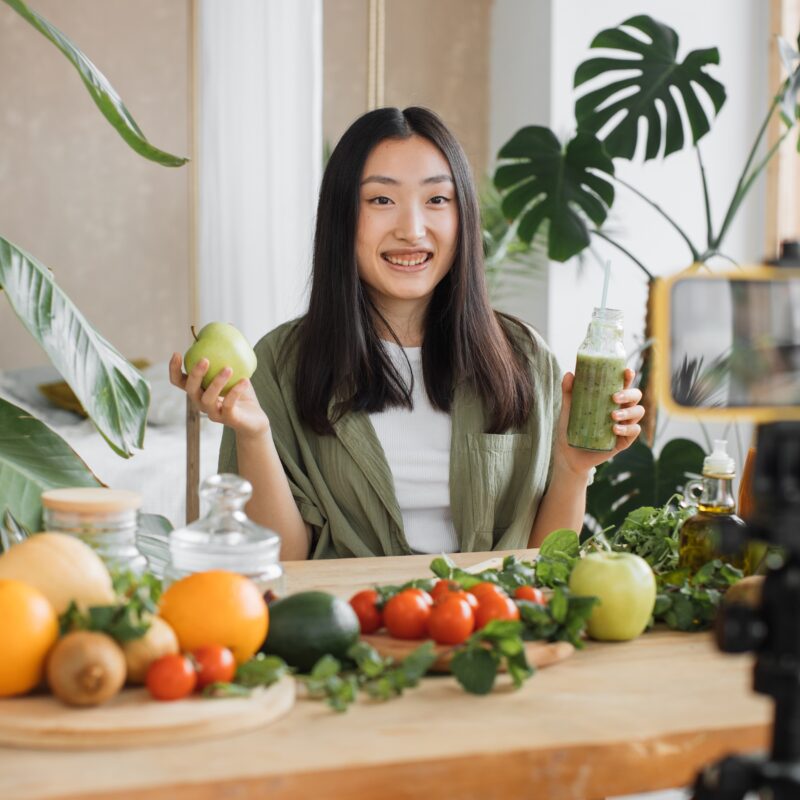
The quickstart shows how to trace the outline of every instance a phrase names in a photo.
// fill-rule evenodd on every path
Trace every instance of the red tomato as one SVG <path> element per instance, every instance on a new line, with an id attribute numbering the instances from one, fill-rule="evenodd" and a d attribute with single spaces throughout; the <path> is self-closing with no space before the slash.
<path id="1" fill-rule="evenodd" d="M 463 643 L 474 630 L 475 622 L 473 611 L 468 601 L 460 597 L 456 593 L 452 593 L 433 607 L 427 623 L 428 634 L 439 644 L 455 645 Z"/>
<path id="2" fill-rule="evenodd" d="M 517 620 L 521 617 L 519 611 L 513 600 L 506 595 L 497 593 L 493 594 L 487 592 L 483 597 L 479 598 L 479 606 L 475 614 L 475 626 L 477 630 L 481 629 L 490 621 L 495 619 L 506 620 Z"/>
<path id="3" fill-rule="evenodd" d="M 379 599 L 379 595 L 377 591 L 373 589 L 366 589 L 355 594 L 349 601 L 359 620 L 361 633 L 364 634 L 370 634 L 379 630 L 383 625 L 382 615 L 380 610 L 377 606 Z"/>
<path id="4" fill-rule="evenodd" d="M 192 693 L 197 683 L 197 674 L 191 660 L 184 655 L 176 654 L 164 655 L 152 663 L 149 668 L 146 677 L 146 685 L 152 697 L 158 700 L 174 700 L 183 698 Z"/>
<path id="5" fill-rule="evenodd" d="M 430 594 L 435 604 L 444 599 L 452 592 L 460 590 L 460 586 L 453 581 L 441 579 L 434 586 Z"/>
<path id="6" fill-rule="evenodd" d="M 477 596 L 470 592 L 463 590 L 459 590 L 459 591 L 451 593 L 458 597 L 465 600 L 470 606 L 473 611 L 477 610 L 479 604 L 479 600 Z"/>
<path id="7" fill-rule="evenodd" d="M 215 682 L 231 682 L 236 672 L 236 662 L 232 652 L 226 647 L 218 645 L 208 645 L 193 650 L 191 654 L 197 673 L 197 688 L 202 688 Z"/>
<path id="8" fill-rule="evenodd" d="M 526 585 L 517 588 L 514 593 L 514 598 L 518 600 L 526 600 L 541 605 L 545 605 L 546 601 L 543 592 L 538 588 Z"/>
<path id="9" fill-rule="evenodd" d="M 482 600 L 483 596 L 487 594 L 505 596 L 507 596 L 503 589 L 499 585 L 486 581 L 472 587 L 469 591 L 478 598 L 479 601 Z"/>
<path id="10" fill-rule="evenodd" d="M 384 607 L 384 622 L 391 636 L 401 639 L 420 639 L 425 638 L 427 630 L 427 621 L 431 613 L 432 603 L 428 594 L 417 589 L 408 589 L 400 592 L 389 600 Z"/>

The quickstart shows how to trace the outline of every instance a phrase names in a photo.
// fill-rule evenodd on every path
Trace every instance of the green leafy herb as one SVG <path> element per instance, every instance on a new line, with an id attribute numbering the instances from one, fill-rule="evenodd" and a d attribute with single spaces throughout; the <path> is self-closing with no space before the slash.
<path id="1" fill-rule="evenodd" d="M 286 675 L 291 674 L 291 670 L 284 660 L 276 656 L 270 656 L 260 653 L 238 667 L 235 674 L 234 682 L 242 687 L 249 688 L 259 686 L 270 686 Z"/>
<path id="2" fill-rule="evenodd" d="M 535 582 L 537 586 L 554 587 L 567 584 L 570 574 L 580 555 L 579 533 L 568 529 L 559 529 L 550 533 L 541 544 L 535 567 Z"/>
<path id="3" fill-rule="evenodd" d="M 676 502 L 680 499 L 680 495 L 673 495 L 664 506 L 658 508 L 647 506 L 636 509 L 629 513 L 620 527 L 608 540 L 613 550 L 633 553 L 642 557 L 648 562 L 656 573 L 674 570 L 678 564 L 679 530 L 684 521 L 696 511 L 693 506 L 683 507 Z"/>
<path id="4" fill-rule="evenodd" d="M 527 662 L 522 637 L 522 622 L 507 620 L 492 620 L 482 629 L 473 634 L 456 652 L 451 661 L 450 668 L 455 677 L 466 691 L 476 694 L 488 694 L 493 687 L 500 667 L 503 662 L 517 689 L 535 672 Z"/>
<path id="5" fill-rule="evenodd" d="M 584 647 L 583 636 L 589 616 L 598 599 L 594 597 L 580 597 L 573 595 L 565 586 L 557 586 L 546 606 L 522 600 L 517 602 L 524 628 L 522 636 L 524 640 L 568 641 L 579 649 Z"/>
<path id="6" fill-rule="evenodd" d="M 112 573 L 113 587 L 120 601 L 114 604 L 89 607 L 86 611 L 82 611 L 73 600 L 59 618 L 60 631 L 62 635 L 72 630 L 81 629 L 102 632 L 123 643 L 142 637 L 150 628 L 152 616 L 156 613 L 158 601 L 162 588 L 161 581 L 153 575 L 146 573 L 140 575 L 129 571 L 117 571 Z"/>
<path id="7" fill-rule="evenodd" d="M 253 691 L 249 688 L 236 683 L 222 682 L 215 682 L 204 687 L 202 694 L 203 697 L 214 698 L 249 697 Z"/>
<path id="8" fill-rule="evenodd" d="M 311 697 L 325 699 L 334 710 L 342 712 L 356 699 L 359 691 L 363 691 L 370 697 L 377 700 L 387 700 L 400 695 L 406 689 L 416 686 L 436 659 L 433 642 L 425 642 L 401 661 L 396 661 L 392 658 L 384 658 L 372 647 L 364 642 L 358 642 L 348 650 L 348 658 L 352 660 L 354 668 L 349 667 L 330 655 L 323 656 L 314 666 L 309 676 L 300 678 L 305 684 Z"/>
<path id="9" fill-rule="evenodd" d="M 743 577 L 742 571 L 717 559 L 706 563 L 693 577 L 688 570 L 676 570 L 658 577 L 658 592 L 653 616 L 655 621 L 664 621 L 671 629 L 683 631 L 695 631 L 706 630 L 712 626 L 725 591 Z"/>

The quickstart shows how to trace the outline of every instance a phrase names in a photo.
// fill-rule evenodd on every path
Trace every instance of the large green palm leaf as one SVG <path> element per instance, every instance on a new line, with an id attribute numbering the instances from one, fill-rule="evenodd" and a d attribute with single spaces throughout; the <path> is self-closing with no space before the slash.
<path id="1" fill-rule="evenodd" d="M 519 220 L 517 231 L 520 238 L 529 243 L 543 224 L 548 223 L 548 257 L 561 263 L 582 251 L 589 243 L 588 218 L 598 227 L 604 222 L 614 198 L 614 189 L 607 177 L 614 175 L 613 163 L 604 152 L 601 142 L 592 134 L 580 132 L 563 148 L 554 134 L 547 127 L 529 126 L 519 130 L 500 150 L 499 158 L 509 161 L 499 167 L 494 176 L 495 187 L 505 192 L 502 207 L 507 220 Z"/>
<path id="2" fill-rule="evenodd" d="M 148 384 L 142 376 L 113 346 L 97 333 L 55 282 L 49 270 L 26 252 L 0 236 L 0 286 L 20 320 L 41 345 L 54 365 L 70 386 L 99 431 L 118 454 L 128 457 L 143 444 L 150 393 Z"/>
<path id="3" fill-rule="evenodd" d="M 100 486 L 100 482 L 71 448 L 62 439 L 43 423 L 33 417 L 25 411 L 0 397 L 0 512 L 9 510 L 17 521 L 33 532 L 41 529 L 41 492 L 52 488 L 71 487 Z"/>
<path id="4" fill-rule="evenodd" d="M 60 30 L 28 7 L 22 0 L 2 0 L 55 45 L 75 67 L 93 100 L 101 112 L 131 148 L 144 157 L 165 166 L 181 166 L 189 160 L 163 151 L 150 144 L 116 92 L 107 79 L 80 49 L 75 46 Z"/>
<path id="5" fill-rule="evenodd" d="M 681 63 L 677 61 L 679 37 L 672 28 L 646 15 L 630 17 L 618 27 L 603 30 L 592 40 L 591 47 L 620 51 L 622 57 L 594 57 L 583 62 L 576 71 L 574 82 L 576 88 L 599 76 L 612 76 L 612 81 L 583 95 L 576 101 L 576 114 L 579 130 L 597 134 L 613 120 L 617 118 L 603 138 L 606 150 L 611 157 L 633 158 L 637 146 L 640 119 L 645 119 L 647 134 L 644 160 L 656 158 L 662 150 L 665 156 L 682 149 L 686 141 L 683 121 L 676 97 L 680 97 L 688 121 L 692 143 L 697 143 L 710 129 L 710 117 L 718 113 L 727 98 L 724 87 L 705 70 L 708 65 L 720 63 L 717 47 L 691 51 Z M 704 94 L 709 98 L 713 107 L 713 115 L 704 107 L 701 99 Z M 625 28 L 640 32 L 647 41 L 630 32 Z"/>

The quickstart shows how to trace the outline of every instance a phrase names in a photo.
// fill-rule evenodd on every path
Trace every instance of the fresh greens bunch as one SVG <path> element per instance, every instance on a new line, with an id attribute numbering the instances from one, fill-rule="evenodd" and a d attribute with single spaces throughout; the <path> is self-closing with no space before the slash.
<path id="1" fill-rule="evenodd" d="M 508 620 L 492 620 L 480 630 L 476 632 L 457 650 L 450 663 L 450 668 L 453 674 L 466 691 L 476 694 L 487 694 L 492 690 L 500 667 L 504 663 L 515 687 L 520 688 L 524 682 L 534 674 L 534 668 L 528 664 L 523 643 L 523 622 Z"/>
<path id="2" fill-rule="evenodd" d="M 688 569 L 682 569 L 658 576 L 658 590 L 653 616 L 655 621 L 664 621 L 672 630 L 689 631 L 705 630 L 711 627 L 725 592 L 734 584 L 743 578 L 743 571 L 717 559 L 707 563 L 692 576 Z"/>
<path id="3" fill-rule="evenodd" d="M 538 558 L 535 564 L 535 582 L 537 586 L 553 588 L 568 583 L 571 571 L 579 559 L 581 550 L 578 533 L 569 529 L 559 529 L 550 533 L 545 539 L 540 546 Z"/>
<path id="4" fill-rule="evenodd" d="M 513 555 L 505 556 L 500 569 L 487 569 L 477 573 L 469 572 L 457 567 L 448 556 L 443 555 L 431 561 L 430 570 L 439 578 L 457 583 L 462 589 L 467 590 L 482 582 L 490 582 L 496 584 L 511 596 L 518 587 L 534 584 L 535 563 L 521 561 Z"/>
<path id="5" fill-rule="evenodd" d="M 89 607 L 83 612 L 73 600 L 59 618 L 59 622 L 61 635 L 73 630 L 86 630 L 103 632 L 120 642 L 125 642 L 140 638 L 146 634 L 151 625 L 151 619 L 156 613 L 162 590 L 162 583 L 160 579 L 149 573 L 138 574 L 128 570 L 112 571 L 112 584 L 119 601 L 114 604 Z"/>
<path id="6" fill-rule="evenodd" d="M 384 658 L 371 646 L 364 642 L 358 642 L 348 650 L 348 658 L 354 662 L 354 668 L 347 666 L 331 655 L 325 655 L 313 667 L 309 676 L 301 676 L 311 697 L 325 699 L 334 710 L 341 712 L 346 710 L 350 704 L 356 700 L 359 690 L 364 690 L 372 699 L 387 700 L 401 695 L 405 689 L 416 686 L 436 659 L 433 642 L 425 642 L 399 662 L 390 657 Z"/>
<path id="7" fill-rule="evenodd" d="M 630 512 L 616 532 L 607 538 L 612 550 L 630 552 L 640 556 L 646 560 L 657 574 L 674 570 L 678 565 L 679 531 L 684 521 L 696 512 L 694 506 L 682 507 L 678 502 L 680 495 L 675 494 L 660 508 L 645 506 Z"/>
<path id="8" fill-rule="evenodd" d="M 564 586 L 559 585 L 555 589 L 546 606 L 523 600 L 517 601 L 523 626 L 522 638 L 527 641 L 545 640 L 550 642 L 561 641 L 569 642 L 579 649 L 584 648 L 583 637 L 587 622 L 593 608 L 598 601 L 597 597 L 579 597 L 574 595 Z"/>

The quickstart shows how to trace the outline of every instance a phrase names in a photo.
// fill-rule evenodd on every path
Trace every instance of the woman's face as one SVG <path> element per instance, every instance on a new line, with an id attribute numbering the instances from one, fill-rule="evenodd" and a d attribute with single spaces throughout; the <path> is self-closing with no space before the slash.
<path id="1" fill-rule="evenodd" d="M 438 148 L 427 139 L 415 135 L 407 139 L 388 139 L 379 143 L 367 158 L 362 175 L 356 242 L 356 256 L 359 275 L 374 302 L 381 308 L 388 309 L 411 302 L 415 306 L 426 307 L 436 286 L 451 268 L 455 255 L 459 224 L 459 217 L 453 177 L 447 160 Z"/>

